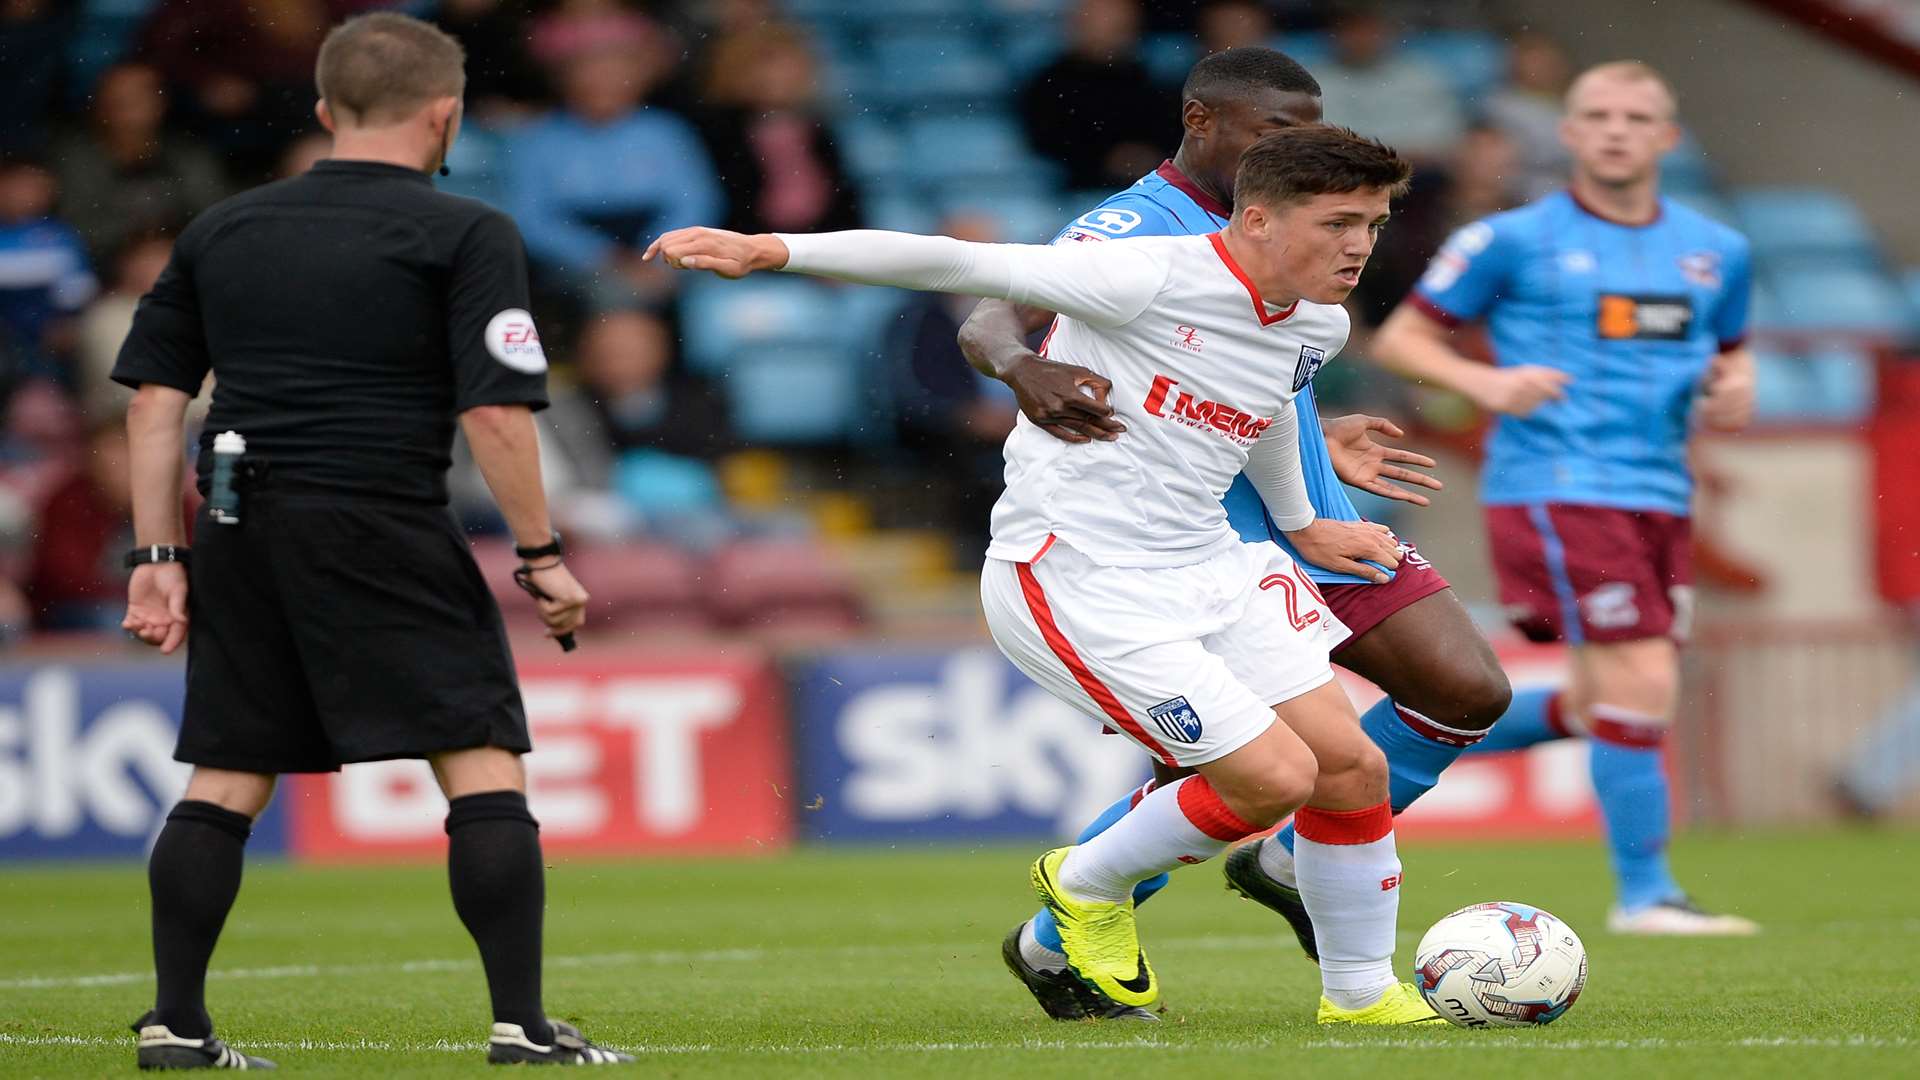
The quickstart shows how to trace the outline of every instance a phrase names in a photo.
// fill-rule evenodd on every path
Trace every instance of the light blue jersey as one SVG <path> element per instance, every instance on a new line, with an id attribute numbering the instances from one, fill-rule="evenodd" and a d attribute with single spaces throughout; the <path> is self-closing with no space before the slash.
<path id="1" fill-rule="evenodd" d="M 1654 222 L 1633 227 L 1602 219 L 1585 209 L 1566 191 L 1526 206 L 1464 227 L 1446 243 L 1409 301 L 1447 324 L 1485 319 L 1499 365 L 1545 365 L 1571 374 L 1564 400 L 1548 402 L 1524 418 L 1501 415 L 1493 426 L 1482 483 L 1484 501 L 1492 506 L 1559 502 L 1687 515 L 1692 487 L 1684 449 L 1692 405 L 1713 356 L 1738 345 L 1747 331 L 1750 285 L 1750 247 L 1737 231 L 1664 198 Z"/>
<path id="2" fill-rule="evenodd" d="M 1205 235 L 1226 227 L 1230 213 L 1169 162 L 1077 218 L 1056 237 L 1055 242 L 1108 240 L 1149 236 Z M 1307 489 L 1317 516 L 1338 520 L 1362 520 L 1333 469 L 1321 430 L 1310 383 L 1294 399 L 1298 415 L 1299 447 Z M 1252 484 L 1241 474 L 1222 499 L 1230 523 L 1246 543 L 1272 540 L 1286 550 L 1317 582 L 1325 584 L 1369 584 L 1365 578 L 1324 570 L 1308 562 L 1287 543 Z"/>

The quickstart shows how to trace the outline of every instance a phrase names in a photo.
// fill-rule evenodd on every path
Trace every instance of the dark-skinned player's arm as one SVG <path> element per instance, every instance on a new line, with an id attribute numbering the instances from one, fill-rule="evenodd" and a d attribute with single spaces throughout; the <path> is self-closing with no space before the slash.
<path id="1" fill-rule="evenodd" d="M 1369 560 L 1390 568 L 1398 566 L 1398 545 L 1387 527 L 1362 521 L 1342 521 L 1317 517 L 1310 499 L 1299 450 L 1297 406 L 1291 400 L 1250 449 L 1244 472 L 1265 505 L 1274 522 L 1304 559 L 1319 567 L 1381 583 L 1388 579 L 1384 571 L 1361 560 Z"/>
<path id="2" fill-rule="evenodd" d="M 1116 439 L 1125 430 L 1108 401 L 1111 382 L 1086 368 L 1045 359 L 1027 347 L 1028 336 L 1046 326 L 1056 315 L 1041 308 L 995 299 L 982 300 L 960 329 L 957 340 L 964 355 L 976 370 L 1009 386 L 1023 415 L 1050 435 L 1071 443 Z"/>
<path id="3" fill-rule="evenodd" d="M 1438 478 L 1413 470 L 1434 468 L 1437 462 L 1424 455 L 1375 441 L 1374 433 L 1395 439 L 1404 438 L 1404 431 L 1387 418 L 1354 414 L 1320 421 L 1321 430 L 1335 474 L 1343 483 L 1379 496 L 1422 506 L 1431 504 L 1427 496 L 1404 485 L 1411 485 L 1436 491 L 1444 489 Z"/>

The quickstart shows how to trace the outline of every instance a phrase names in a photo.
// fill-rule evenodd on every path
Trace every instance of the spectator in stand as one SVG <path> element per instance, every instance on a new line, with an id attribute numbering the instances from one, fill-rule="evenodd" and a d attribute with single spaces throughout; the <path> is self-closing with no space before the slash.
<path id="1" fill-rule="evenodd" d="M 697 533 L 708 527 L 701 517 L 720 513 L 720 490 L 710 462 L 736 447 L 721 394 L 706 380 L 676 370 L 673 336 L 665 320 L 651 312 L 627 309 L 603 312 L 586 324 L 576 350 L 577 384 L 554 392 L 551 408 L 541 416 L 543 439 L 569 478 L 565 513 L 590 533 L 630 533 L 639 526 L 674 533 L 674 515 L 698 522 Z"/>
<path id="2" fill-rule="evenodd" d="M 320 43 L 332 25 L 357 12 L 392 5 L 381 0 L 160 0 L 144 31 L 137 55 L 154 63 L 178 92 L 183 112 L 191 117 L 194 128 L 223 150 L 236 179 L 249 185 L 264 178 L 282 145 L 292 136 L 318 128 L 314 115 L 313 73 Z"/>
<path id="3" fill-rule="evenodd" d="M 938 490 L 946 501 L 944 528 L 969 548 L 959 553 L 963 561 L 985 554 L 990 509 L 1003 488 L 1003 445 L 1019 414 L 1011 392 L 1001 383 L 976 373 L 956 343 L 959 330 L 978 302 L 975 298 L 934 293 L 913 293 L 889 326 L 884 346 L 901 443 L 919 457 L 928 477 L 937 477 Z M 987 216 L 963 214 L 943 220 L 937 232 L 968 241 L 990 243 L 1000 240 L 998 224 Z"/>
<path id="4" fill-rule="evenodd" d="M 96 256 L 106 256 L 134 234 L 161 228 L 175 229 L 229 192 L 219 162 L 200 144 L 166 130 L 168 102 L 163 78 L 151 65 L 129 61 L 109 68 L 96 85 L 89 127 L 57 142 L 54 152 L 60 182 L 62 216 L 78 230 Z"/>
<path id="5" fill-rule="evenodd" d="M 618 299 L 655 296 L 670 288 L 670 276 L 656 264 L 641 263 L 639 255 L 656 235 L 676 227 L 720 223 L 724 207 L 710 161 L 696 131 L 680 115 L 643 104 L 651 88 L 666 75 L 657 26 L 630 11 L 592 9 L 565 20 L 544 22 L 536 31 L 535 53 L 549 65 L 559 85 L 562 107 L 512 133 L 508 139 L 507 202 L 521 229 L 536 270 L 567 291 L 596 291 Z"/>
<path id="6" fill-rule="evenodd" d="M 700 117 L 729 208 L 725 228 L 748 233 L 834 231 L 861 227 L 862 219 L 856 187 L 844 172 L 837 146 L 817 110 L 817 62 L 807 38 L 794 27 L 771 25 L 726 36 L 711 48 L 705 98 L 713 107 Z"/>
<path id="7" fill-rule="evenodd" d="M 1271 46 L 1277 31 L 1270 10 L 1258 0 L 1217 0 L 1200 9 L 1197 22 L 1197 32 L 1203 54 L 1210 55 L 1231 48 L 1251 46 Z"/>
<path id="8" fill-rule="evenodd" d="M 1065 166 L 1067 187 L 1075 189 L 1126 187 L 1158 165 L 1178 134 L 1163 121 L 1175 110 L 1138 55 L 1141 13 L 1135 0 L 1079 0 L 1069 21 L 1069 51 L 1039 71 L 1019 92 L 1019 109 L 1027 140 L 1038 156 Z"/>
<path id="9" fill-rule="evenodd" d="M 76 396 L 88 416 L 122 415 L 132 398 L 132 391 L 111 381 L 109 375 L 128 332 L 140 298 L 149 292 L 170 258 L 173 245 L 172 236 L 164 231 L 154 231 L 126 237 L 109 263 L 108 289 L 85 309 L 79 318 L 75 356 Z"/>
<path id="10" fill-rule="evenodd" d="M 33 626 L 40 630 L 116 630 L 125 611 L 126 572 L 120 559 L 133 545 L 128 441 L 124 421 L 118 413 L 99 417 L 89 430 L 84 458 L 68 480 L 54 488 L 39 510 L 25 591 L 31 605 Z M 188 522 L 197 496 L 187 496 Z"/>
<path id="11" fill-rule="evenodd" d="M 55 113 L 55 98 L 60 87 L 62 71 L 74 22 L 73 6 L 56 0 L 0 0 L 0 103 L 0 156 L 42 150 L 47 138 L 47 122 Z"/>
<path id="12" fill-rule="evenodd" d="M 73 344 L 73 319 L 98 290 L 83 241 L 71 226 L 51 215 L 59 193 L 56 179 L 44 165 L 31 158 L 0 159 L 0 338 L 10 341 L 16 354 L 15 369 L 0 375 L 49 377 L 70 386 L 71 377 L 64 364 Z"/>
<path id="13" fill-rule="evenodd" d="M 531 25 L 528 0 L 440 0 L 433 21 L 461 42 L 467 54 L 466 68 L 468 80 L 465 99 L 468 115 L 479 120 L 498 123 L 519 118 L 549 97 L 546 79 L 533 60 L 528 47 Z"/>
<path id="14" fill-rule="evenodd" d="M 1342 11 L 1332 24 L 1333 59 L 1313 65 L 1314 74 L 1324 90 L 1325 119 L 1393 145 L 1400 154 L 1430 163 L 1444 160 L 1467 129 L 1462 105 L 1441 70 L 1425 60 L 1398 50 L 1394 44 L 1402 29 L 1375 9 L 1362 7 Z"/>
<path id="15" fill-rule="evenodd" d="M 1516 148 L 1520 175 L 1516 178 L 1520 202 L 1531 202 L 1567 185 L 1570 156 L 1560 137 L 1563 101 L 1572 73 L 1571 62 L 1556 41 L 1538 32 L 1522 31 L 1509 41 L 1509 82 L 1489 97 L 1486 106 L 1487 120 L 1507 135 Z"/>

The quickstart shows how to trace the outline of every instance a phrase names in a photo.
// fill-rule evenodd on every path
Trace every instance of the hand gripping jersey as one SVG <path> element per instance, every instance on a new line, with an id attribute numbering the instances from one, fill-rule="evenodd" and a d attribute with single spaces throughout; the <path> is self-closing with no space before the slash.
<path id="1" fill-rule="evenodd" d="M 1154 236 L 1202 235 L 1225 227 L 1231 211 L 1199 188 L 1169 160 L 1127 189 L 1113 195 L 1063 229 L 1053 243 L 1086 242 Z M 1321 431 L 1310 380 L 1295 396 L 1300 454 L 1309 496 L 1318 516 L 1353 522 L 1362 519 L 1334 471 Z M 1237 478 L 1224 497 L 1224 506 L 1230 523 L 1246 543 L 1271 540 L 1283 547 L 1316 583 L 1373 584 L 1368 579 L 1321 569 L 1299 556 L 1273 522 L 1257 492 L 1245 478 Z"/>
<path id="2" fill-rule="evenodd" d="M 1350 324 L 1343 308 L 1300 301 L 1280 310 L 1264 302 L 1219 235 L 1147 238 L 1129 244 L 989 245 L 895 233 L 857 231 L 781 237 L 791 253 L 787 269 L 865 282 L 1003 298 L 1061 313 L 1048 343 L 1049 353 L 1112 380 L 1112 405 L 1130 432 L 1119 441 L 1070 444 L 1051 437 L 1022 416 L 1005 445 L 1007 489 L 993 510 L 991 558 L 1031 562 L 1055 536 L 1100 566 L 1162 567 L 1195 564 L 1240 542 L 1219 500 L 1244 468 L 1281 526 L 1298 529 L 1315 517 L 1300 471 L 1293 399 L 1318 367 L 1344 347 Z"/>
<path id="3" fill-rule="evenodd" d="M 1527 417 L 1500 416 L 1488 446 L 1482 498 L 1489 506 L 1559 502 L 1686 515 L 1692 488 L 1684 448 L 1692 403 L 1712 357 L 1739 344 L 1746 332 L 1750 281 L 1749 244 L 1737 232 L 1679 204 L 1662 199 L 1657 219 L 1644 226 L 1619 225 L 1588 212 L 1566 191 L 1464 227 L 1442 248 L 1409 301 L 1448 325 L 1485 318 L 1499 365 L 1541 364 L 1571 373 L 1564 400 L 1545 404 Z"/>

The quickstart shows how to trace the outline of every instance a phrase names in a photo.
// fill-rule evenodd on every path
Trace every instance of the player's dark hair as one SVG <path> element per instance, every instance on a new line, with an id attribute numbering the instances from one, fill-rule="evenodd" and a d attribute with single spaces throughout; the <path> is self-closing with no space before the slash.
<path id="1" fill-rule="evenodd" d="M 463 94 L 465 51 L 458 41 L 430 23 L 394 12 L 378 12 L 351 18 L 333 29 L 322 43 L 316 65 L 316 89 L 332 110 L 361 121 L 388 122 L 399 120 L 436 98 Z"/>
<path id="2" fill-rule="evenodd" d="M 1307 69 L 1289 56 L 1276 50 L 1259 46 L 1247 46 L 1227 49 L 1204 58 L 1193 66 L 1183 84 L 1181 94 L 1182 101 L 1197 100 L 1212 107 L 1226 100 L 1263 90 L 1303 93 L 1315 97 L 1323 96 L 1320 85 Z"/>
<path id="3" fill-rule="evenodd" d="M 1335 125 L 1313 124 L 1277 130 L 1257 140 L 1241 157 L 1235 182 L 1236 207 L 1252 203 L 1275 206 L 1322 194 L 1338 194 L 1384 187 L 1394 198 L 1404 194 L 1410 182 L 1413 168 L 1390 147 L 1376 140 Z"/>

